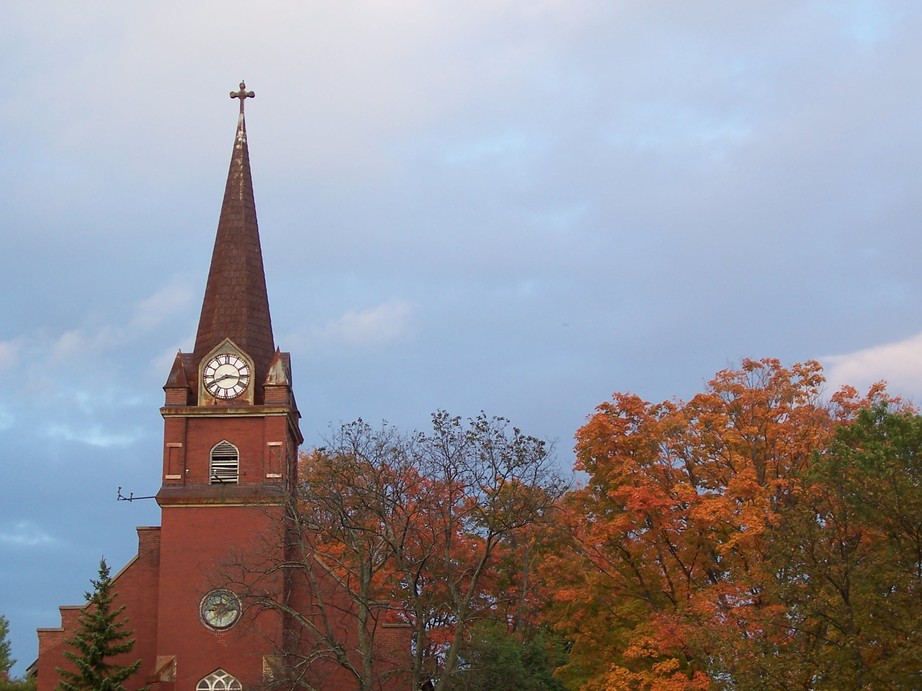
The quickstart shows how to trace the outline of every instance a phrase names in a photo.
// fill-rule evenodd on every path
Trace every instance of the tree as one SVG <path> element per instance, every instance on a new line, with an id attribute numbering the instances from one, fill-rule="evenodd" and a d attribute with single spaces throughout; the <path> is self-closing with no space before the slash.
<path id="1" fill-rule="evenodd" d="M 544 629 L 535 629 L 523 638 L 508 630 L 504 622 L 488 620 L 475 625 L 469 632 L 469 637 L 460 653 L 459 670 L 447 687 L 452 691 L 481 691 L 485 689 L 516 689 L 520 691 L 563 691 L 564 686 L 552 676 L 554 669 L 562 663 L 565 657 L 564 647 L 561 640 Z"/>
<path id="2" fill-rule="evenodd" d="M 0 613 L 0 680 L 5 679 L 16 660 L 11 657 L 11 643 L 8 639 L 9 631 L 9 620 Z"/>
<path id="3" fill-rule="evenodd" d="M 432 415 L 433 433 L 418 436 L 421 472 L 429 481 L 423 521 L 417 526 L 416 538 L 399 560 L 405 584 L 406 615 L 415 625 L 416 674 L 427 669 L 437 691 L 449 687 L 470 626 L 506 611 L 507 604 L 527 600 L 527 590 L 496 587 L 502 575 L 511 576 L 506 585 L 513 583 L 518 573 L 496 569 L 502 555 L 522 546 L 515 542 L 541 526 L 546 527 L 564 486 L 555 473 L 544 441 L 524 434 L 503 418 L 488 418 L 483 414 L 465 423 L 443 412 Z M 527 587 L 527 580 L 519 580 L 519 587 Z"/>
<path id="4" fill-rule="evenodd" d="M 9 671 L 16 662 L 11 655 L 11 643 L 8 639 L 9 631 L 9 620 L 4 616 L 0 614 L 0 691 L 33 691 L 36 687 L 36 683 L 34 679 L 15 679 L 9 677 Z"/>
<path id="5" fill-rule="evenodd" d="M 556 585 L 551 615 L 573 643 L 569 661 L 558 673 L 569 685 L 590 688 L 704 688 L 737 683 L 734 675 L 747 674 L 750 687 L 782 687 L 760 664 L 789 639 L 782 623 L 789 614 L 778 591 L 772 547 L 786 514 L 800 499 L 804 476 L 819 450 L 826 448 L 837 431 L 884 394 L 876 386 L 864 400 L 851 389 L 844 389 L 825 402 L 820 395 L 824 380 L 818 363 L 810 362 L 784 367 L 776 360 L 744 360 L 738 369 L 719 372 L 704 391 L 685 403 L 674 400 L 652 405 L 633 395 L 619 394 L 601 406 L 577 435 L 577 468 L 589 474 L 588 485 L 567 495 L 562 516 L 572 538 L 559 554 L 546 561 L 547 573 Z"/>
<path id="6" fill-rule="evenodd" d="M 112 591 L 112 581 L 109 568 L 104 558 L 100 562 L 97 580 L 90 579 L 94 590 L 85 594 L 86 604 L 79 620 L 80 626 L 74 636 L 66 641 L 75 651 L 64 651 L 65 658 L 72 662 L 76 670 L 57 668 L 61 678 L 58 688 L 67 691 L 124 691 L 123 683 L 141 666 L 141 659 L 127 665 L 117 664 L 112 658 L 130 653 L 136 643 L 131 637 L 132 631 L 125 629 L 125 623 L 119 620 L 124 607 L 112 608 L 116 595 Z"/>
<path id="7" fill-rule="evenodd" d="M 30 678 L 24 678 L 20 679 L 16 678 L 4 680 L 0 678 L 0 691 L 35 691 L 37 687 L 37 681 L 35 677 Z"/>
<path id="8" fill-rule="evenodd" d="M 805 472 L 797 500 L 783 513 L 769 555 L 777 576 L 775 585 L 784 613 L 784 638 L 757 662 L 772 676 L 784 675 L 794 683 L 816 688 L 918 688 L 922 679 L 922 634 L 917 623 L 922 619 L 922 455 L 922 419 L 911 410 L 883 401 L 860 411 L 852 423 L 839 428 L 830 445 L 816 452 L 813 465 Z"/>
<path id="9" fill-rule="evenodd" d="M 259 574 L 235 575 L 235 590 L 260 607 L 282 612 L 294 626 L 298 642 L 285 650 L 293 676 L 287 683 L 311 688 L 318 668 L 332 663 L 352 676 L 358 689 L 373 689 L 382 674 L 401 674 L 410 688 L 448 689 L 471 628 L 481 620 L 513 614 L 524 623 L 533 579 L 526 578 L 531 558 L 527 545 L 540 531 L 563 488 L 545 443 L 511 426 L 507 420 L 481 415 L 466 422 L 440 411 L 432 416 L 432 432 L 403 434 L 386 424 L 377 430 L 361 420 L 342 426 L 332 434 L 327 446 L 302 456 L 298 499 L 289 516 L 289 558 L 284 565 L 261 566 L 264 573 L 284 569 L 295 593 L 305 590 L 311 594 L 307 601 L 283 600 L 252 586 Z M 408 634 L 410 650 L 397 651 L 382 642 L 382 629 L 401 625 Z"/>
<path id="10" fill-rule="evenodd" d="M 307 687 L 317 686 L 318 665 L 328 661 L 353 678 L 358 689 L 375 689 L 379 680 L 395 674 L 406 674 L 406 652 L 396 661 L 391 650 L 383 650 L 380 635 L 386 625 L 399 625 L 399 590 L 396 557 L 416 520 L 419 509 L 412 500 L 420 494 L 421 479 L 413 463 L 413 449 L 410 440 L 389 425 L 375 430 L 361 420 L 341 426 L 331 437 L 328 447 L 302 455 L 297 500 L 290 508 L 288 529 L 290 557 L 284 568 L 295 593 L 308 593 L 308 599 L 279 602 L 273 595 L 265 594 L 255 600 L 261 607 L 284 612 L 297 631 L 298 644 L 286 650 L 293 683 Z"/>

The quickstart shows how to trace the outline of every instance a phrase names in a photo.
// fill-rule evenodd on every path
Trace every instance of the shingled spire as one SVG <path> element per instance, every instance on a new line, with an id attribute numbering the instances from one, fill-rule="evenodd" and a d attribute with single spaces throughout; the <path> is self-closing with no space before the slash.
<path id="1" fill-rule="evenodd" d="M 264 381 L 275 351 L 253 192 L 244 114 L 244 100 L 256 96 L 241 82 L 239 91 L 230 93 L 231 98 L 240 98 L 240 112 L 226 186 L 193 354 L 193 362 L 197 365 L 205 355 L 226 338 L 230 339 L 254 360 L 257 387 Z"/>

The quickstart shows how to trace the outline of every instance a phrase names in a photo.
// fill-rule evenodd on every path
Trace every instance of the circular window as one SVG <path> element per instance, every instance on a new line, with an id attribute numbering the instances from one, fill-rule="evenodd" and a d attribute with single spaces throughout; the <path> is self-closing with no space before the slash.
<path id="1" fill-rule="evenodd" d="M 241 603 L 235 594 L 228 590 L 219 589 L 211 591 L 205 595 L 200 604 L 200 616 L 205 625 L 216 630 L 228 629 L 236 623 L 241 613 Z"/>

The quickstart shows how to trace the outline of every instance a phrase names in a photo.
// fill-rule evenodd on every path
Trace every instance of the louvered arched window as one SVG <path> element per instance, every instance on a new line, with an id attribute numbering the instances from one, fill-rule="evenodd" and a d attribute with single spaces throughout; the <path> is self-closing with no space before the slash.
<path id="1" fill-rule="evenodd" d="M 204 678 L 196 685 L 196 691 L 242 691 L 242 686 L 240 682 L 222 669 L 219 669 Z"/>
<path id="2" fill-rule="evenodd" d="M 237 484 L 239 476 L 239 451 L 233 444 L 223 440 L 212 448 L 210 458 L 210 484 Z"/>

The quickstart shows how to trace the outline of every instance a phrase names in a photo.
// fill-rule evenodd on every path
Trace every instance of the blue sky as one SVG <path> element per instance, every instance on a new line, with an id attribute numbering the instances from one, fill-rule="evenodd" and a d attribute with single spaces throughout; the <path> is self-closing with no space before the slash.
<path id="1" fill-rule="evenodd" d="M 36 656 L 35 627 L 58 625 L 58 604 L 79 604 L 101 554 L 118 570 L 136 551 L 134 526 L 160 523 L 154 502 L 116 503 L 116 491 L 155 494 L 161 467 L 162 386 L 176 351 L 192 347 L 236 122 L 237 104 L 227 97 L 243 77 L 258 97 L 247 105 L 249 144 L 276 343 L 291 354 L 307 444 L 319 444 L 330 425 L 360 417 L 409 429 L 424 427 L 432 410 L 506 416 L 529 433 L 555 440 L 561 467 L 570 467 L 573 434 L 593 408 L 616 391 L 632 391 L 650 400 L 692 396 L 717 371 L 749 356 L 822 361 L 831 385 L 866 386 L 884 378 L 898 394 L 922 400 L 922 238 L 922 92 L 916 87 L 922 62 L 922 6 L 912 1 L 472 0 L 462 3 L 415 0 L 319 2 L 61 2 L 13 0 L 0 5 L 0 61 L 5 66 L 0 113 L 0 201 L 3 211 L 0 263 L 0 468 L 0 611 L 10 619 L 18 673 Z"/>

